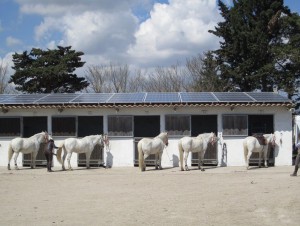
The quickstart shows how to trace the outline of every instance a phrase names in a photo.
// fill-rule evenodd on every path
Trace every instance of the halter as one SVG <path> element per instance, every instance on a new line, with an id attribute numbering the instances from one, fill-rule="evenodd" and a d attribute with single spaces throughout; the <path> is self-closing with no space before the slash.
<path id="1" fill-rule="evenodd" d="M 263 149 L 261 150 L 263 150 L 265 146 L 270 144 L 274 147 L 276 143 L 275 144 L 276 138 L 277 137 L 273 134 L 270 134 L 271 138 L 270 140 L 269 136 L 267 140 L 266 138 L 266 144 L 261 146 L 263 146 Z"/>
<path id="2" fill-rule="evenodd" d="M 109 146 L 109 140 L 107 135 L 105 134 L 106 135 L 102 136 L 102 140 L 105 146 Z"/>
<path id="3" fill-rule="evenodd" d="M 214 133 L 213 134 L 213 135 L 210 139 L 209 143 L 213 145 L 216 141 L 216 137 Z"/>
<path id="4" fill-rule="evenodd" d="M 272 140 L 268 143 L 271 143 L 272 146 L 276 146 L 275 145 L 276 138 L 274 134 L 271 134 L 272 138 Z"/>
<path id="5" fill-rule="evenodd" d="M 44 132 L 44 137 L 45 143 L 48 143 L 49 141 L 49 137 L 47 132 Z"/>

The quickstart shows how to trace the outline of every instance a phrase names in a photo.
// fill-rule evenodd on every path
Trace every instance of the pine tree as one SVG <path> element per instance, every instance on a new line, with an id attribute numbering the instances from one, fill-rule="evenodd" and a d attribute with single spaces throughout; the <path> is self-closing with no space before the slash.
<path id="1" fill-rule="evenodd" d="M 224 21 L 220 22 L 214 30 L 209 32 L 223 39 L 220 42 L 220 48 L 214 52 L 217 56 L 217 60 L 220 67 L 221 75 L 222 79 L 231 85 L 227 89 L 232 91 L 237 87 L 242 91 L 252 91 L 259 88 L 263 91 L 271 91 L 274 85 L 292 94 L 295 87 L 295 81 L 300 77 L 299 61 L 299 49 L 300 39 L 299 37 L 300 19 L 298 14 L 291 14 L 290 10 L 283 4 L 283 0 L 233 0 L 233 6 L 228 6 L 220 0 L 218 2 L 220 11 Z"/>
<path id="2" fill-rule="evenodd" d="M 71 46 L 65 47 L 58 46 L 58 49 L 44 51 L 44 50 L 33 48 L 28 55 L 27 50 L 20 54 L 17 53 L 13 54 L 13 60 L 15 73 L 11 77 L 9 83 L 14 83 L 16 90 L 28 93 L 73 93 L 81 90 L 87 87 L 90 84 L 83 78 L 77 76 L 74 72 L 77 68 L 81 67 L 86 63 L 81 61 L 81 57 L 84 53 L 71 50 Z"/>

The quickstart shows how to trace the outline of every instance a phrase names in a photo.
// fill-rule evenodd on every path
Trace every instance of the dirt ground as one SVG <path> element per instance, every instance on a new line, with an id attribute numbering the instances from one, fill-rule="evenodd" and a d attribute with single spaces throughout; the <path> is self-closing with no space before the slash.
<path id="1" fill-rule="evenodd" d="M 147 167 L 146 172 L 140 172 L 137 167 L 117 168 L 106 169 L 102 168 L 93 168 L 88 170 L 84 168 L 76 168 L 72 171 L 62 171 L 58 168 L 54 168 L 55 172 L 47 173 L 45 168 L 32 169 L 24 168 L 9 171 L 4 167 L 0 167 L 0 225 L 119 225 L 214 225 L 300 225 L 300 177 L 289 177 L 294 167 L 287 167 L 253 168 L 247 171 L 244 167 L 206 167 L 206 171 L 202 172 L 193 167 L 188 172 L 180 172 L 179 167 L 156 170 L 152 167 Z"/>

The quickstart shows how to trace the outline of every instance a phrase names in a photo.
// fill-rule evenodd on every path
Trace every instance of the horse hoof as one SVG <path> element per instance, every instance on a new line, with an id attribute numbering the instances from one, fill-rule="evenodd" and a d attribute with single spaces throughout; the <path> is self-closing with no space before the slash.
<path id="1" fill-rule="evenodd" d="M 201 171 L 205 171 L 205 169 L 201 169 Z"/>

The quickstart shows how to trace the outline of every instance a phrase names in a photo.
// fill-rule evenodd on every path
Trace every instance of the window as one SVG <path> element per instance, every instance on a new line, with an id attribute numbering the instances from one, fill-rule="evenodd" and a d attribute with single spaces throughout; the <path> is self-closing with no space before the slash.
<path id="1" fill-rule="evenodd" d="M 133 136 L 133 120 L 132 116 L 108 116 L 108 135 L 111 136 Z"/>
<path id="2" fill-rule="evenodd" d="M 76 136 L 76 118 L 74 117 L 52 117 L 52 135 L 55 136 Z"/>
<path id="3" fill-rule="evenodd" d="M 222 119 L 223 125 L 223 135 L 244 135 L 248 135 L 248 125 L 247 121 L 248 119 L 247 115 L 223 115 L 223 121 Z"/>
<path id="4" fill-rule="evenodd" d="M 190 116 L 184 115 L 166 115 L 165 122 L 165 128 L 169 135 L 171 136 L 175 136 L 190 135 Z"/>
<path id="5" fill-rule="evenodd" d="M 267 134 L 274 133 L 274 127 L 273 123 L 274 119 L 273 120 L 273 115 L 248 115 L 248 135 L 259 134 Z"/>
<path id="6" fill-rule="evenodd" d="M 0 136 L 21 136 L 21 121 L 19 117 L 17 118 L 0 118 Z"/>
<path id="7" fill-rule="evenodd" d="M 101 116 L 78 116 L 78 137 L 83 137 L 91 135 L 103 134 L 103 117 Z"/>
<path id="8" fill-rule="evenodd" d="M 47 131 L 47 117 L 43 117 L 35 116 L 33 117 L 23 117 L 23 137 L 29 137 L 34 135 L 43 131 Z"/>
<path id="9" fill-rule="evenodd" d="M 134 137 L 156 137 L 160 132 L 160 116 L 134 116 Z"/>

